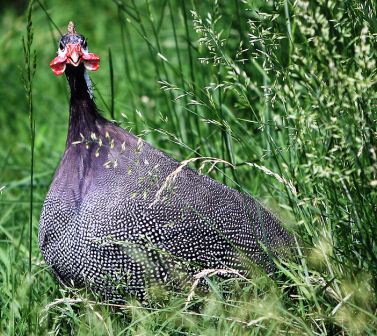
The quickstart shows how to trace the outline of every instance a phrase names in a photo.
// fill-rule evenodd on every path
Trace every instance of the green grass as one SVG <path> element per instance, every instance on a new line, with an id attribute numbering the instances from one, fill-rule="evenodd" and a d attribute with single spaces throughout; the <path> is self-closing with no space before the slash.
<path id="1" fill-rule="evenodd" d="M 376 243 L 377 221 L 377 71 L 377 6 L 374 1 L 339 0 L 323 1 L 208 1 L 151 0 L 129 1 L 80 1 L 72 2 L 48 0 L 34 3 L 31 19 L 34 25 L 28 25 L 27 9 L 16 11 L 11 4 L 4 5 L 0 17 L 0 126 L 0 334 L 151 335 L 274 335 L 287 333 L 301 335 L 373 335 L 377 333 L 377 250 Z M 297 237 L 299 262 L 279 265 L 285 279 L 274 281 L 259 270 L 253 270 L 248 279 L 221 281 L 210 274 L 205 277 L 209 284 L 209 294 L 196 291 L 187 307 L 185 303 L 191 289 L 178 293 L 153 292 L 154 302 L 146 308 L 133 300 L 118 308 L 96 303 L 90 294 L 61 288 L 50 275 L 38 249 L 37 234 L 39 215 L 47 189 L 64 148 L 68 119 L 68 92 L 65 78 L 55 78 L 48 66 L 57 48 L 58 33 L 56 27 L 64 31 L 69 20 L 75 20 L 79 31 L 88 38 L 90 50 L 101 56 L 101 70 L 92 75 L 98 105 L 105 115 L 181 161 L 198 157 L 221 158 L 213 170 L 208 162 L 202 171 L 219 181 L 249 193 L 265 203 Z M 36 70 L 33 77 L 33 54 L 36 50 Z M 196 159 L 193 164 L 198 169 L 204 160 Z M 26 47 L 24 55 L 22 36 Z"/>

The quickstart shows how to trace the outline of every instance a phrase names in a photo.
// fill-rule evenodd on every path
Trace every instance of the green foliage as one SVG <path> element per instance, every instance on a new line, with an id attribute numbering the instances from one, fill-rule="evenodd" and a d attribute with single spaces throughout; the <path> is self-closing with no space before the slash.
<path id="1" fill-rule="evenodd" d="M 185 1 L 177 0 L 107 1 L 65 1 L 34 1 L 32 16 L 20 16 L 9 5 L 1 14 L 0 39 L 1 75 L 0 98 L 0 258 L 0 333 L 7 334 L 149 335 L 324 334 L 376 334 L 377 247 L 375 234 L 377 230 L 376 65 L 377 7 L 374 1 L 309 0 L 291 1 Z M 68 91 L 64 78 L 54 78 L 48 66 L 57 48 L 58 26 L 62 32 L 70 19 L 76 21 L 78 30 L 88 38 L 90 50 L 101 56 L 101 70 L 92 75 L 98 104 L 104 114 L 181 161 L 185 160 L 221 182 L 249 193 L 263 200 L 297 236 L 298 261 L 279 265 L 283 277 L 273 280 L 258 270 L 252 270 L 249 277 L 239 280 L 218 280 L 215 273 L 203 274 L 203 281 L 208 283 L 208 293 L 201 293 L 195 288 L 184 289 L 181 293 L 170 294 L 158 289 L 152 290 L 153 303 L 146 307 L 132 300 L 120 308 L 96 303 L 90 293 L 59 288 L 48 272 L 38 249 L 36 237 L 39 213 L 49 184 L 64 148 L 68 111 Z M 32 221 L 33 241 L 29 247 L 28 234 L 29 217 Z M 32 250 L 31 278 L 28 274 L 28 256 Z M 35 163 L 29 164 L 34 150 Z"/>

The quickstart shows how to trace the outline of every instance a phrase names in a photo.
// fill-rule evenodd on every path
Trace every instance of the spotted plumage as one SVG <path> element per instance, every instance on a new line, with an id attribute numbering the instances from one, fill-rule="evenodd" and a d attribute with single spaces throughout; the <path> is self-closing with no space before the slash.
<path id="1" fill-rule="evenodd" d="M 277 255 L 279 248 L 289 245 L 291 238 L 273 215 L 251 197 L 223 185 L 187 167 L 181 167 L 179 163 L 155 148 L 100 116 L 93 101 L 90 85 L 83 62 L 77 65 L 75 60 L 63 64 L 62 59 L 70 60 L 70 55 L 64 54 L 64 47 L 68 50 L 79 50 L 78 46 L 68 47 L 69 42 L 87 45 L 82 35 L 79 40 L 73 31 L 62 38 L 63 48 L 51 68 L 59 75 L 63 67 L 71 89 L 70 118 L 66 148 L 47 195 L 40 220 L 39 241 L 42 254 L 53 272 L 62 283 L 79 287 L 87 286 L 111 300 L 121 300 L 127 292 L 143 298 L 146 286 L 152 283 L 173 283 L 183 279 L 189 279 L 192 274 L 207 268 L 233 268 L 244 271 L 251 260 L 269 271 L 273 270 L 272 256 Z M 91 67 L 98 66 L 93 55 Z"/>

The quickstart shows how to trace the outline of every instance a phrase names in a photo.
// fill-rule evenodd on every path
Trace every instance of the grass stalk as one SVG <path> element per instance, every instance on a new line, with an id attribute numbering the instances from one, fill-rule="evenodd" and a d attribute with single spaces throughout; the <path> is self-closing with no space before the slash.
<path id="1" fill-rule="evenodd" d="M 137 114 L 136 112 L 135 97 L 134 99 L 135 94 L 133 82 L 133 79 L 131 75 L 130 64 L 129 58 L 132 58 L 133 53 L 132 46 L 132 42 L 129 38 L 129 49 L 126 48 L 126 29 L 125 25 L 127 24 L 124 19 L 123 14 L 119 6 L 117 12 L 118 16 L 118 20 L 120 28 L 122 52 L 124 63 L 125 75 L 127 80 L 130 84 L 128 87 L 128 93 L 131 104 L 133 120 L 134 128 L 135 133 L 138 134 L 139 131 Z M 130 50 L 131 56 L 129 56 L 127 50 Z M 138 73 L 137 68 L 136 69 L 136 73 Z"/>
<path id="2" fill-rule="evenodd" d="M 114 103 L 115 99 L 114 84 L 114 79 L 113 62 L 112 55 L 110 47 L 108 50 L 109 64 L 109 74 L 111 95 L 110 112 L 111 119 L 114 120 L 115 118 L 114 110 L 115 108 Z"/>
<path id="3" fill-rule="evenodd" d="M 29 119 L 30 141 L 30 164 L 29 168 L 30 176 L 29 210 L 29 228 L 28 251 L 29 256 L 28 261 L 28 275 L 29 291 L 28 314 L 28 329 L 31 330 L 32 326 L 31 317 L 31 313 L 33 301 L 31 281 L 32 281 L 32 260 L 33 252 L 32 248 L 33 244 L 33 211 L 34 203 L 33 205 L 34 197 L 34 163 L 35 141 L 35 124 L 33 106 L 33 79 L 36 69 L 36 53 L 32 50 L 33 38 L 33 30 L 32 17 L 33 1 L 30 0 L 27 13 L 27 19 L 26 38 L 23 39 L 23 44 L 25 63 L 25 67 L 23 77 L 26 94 Z"/>

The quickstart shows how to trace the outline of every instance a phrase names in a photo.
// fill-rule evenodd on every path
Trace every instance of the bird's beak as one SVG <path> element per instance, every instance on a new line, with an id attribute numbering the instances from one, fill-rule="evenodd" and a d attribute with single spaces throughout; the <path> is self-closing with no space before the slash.
<path id="1" fill-rule="evenodd" d="M 66 68 L 66 64 L 70 64 L 75 67 L 76 67 L 83 62 L 86 69 L 92 71 L 97 71 L 100 65 L 100 58 L 96 54 L 87 52 L 82 49 L 80 44 L 78 43 L 76 44 L 67 44 L 65 50 L 58 52 L 58 56 L 53 59 L 50 64 L 50 67 L 56 76 L 63 74 Z"/>
<path id="2" fill-rule="evenodd" d="M 67 63 L 68 63 L 76 67 L 79 65 L 83 53 L 82 52 L 81 46 L 78 42 L 77 44 L 68 44 L 66 47 Z"/>

